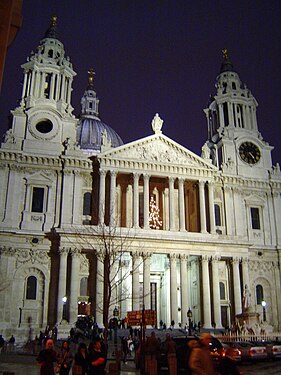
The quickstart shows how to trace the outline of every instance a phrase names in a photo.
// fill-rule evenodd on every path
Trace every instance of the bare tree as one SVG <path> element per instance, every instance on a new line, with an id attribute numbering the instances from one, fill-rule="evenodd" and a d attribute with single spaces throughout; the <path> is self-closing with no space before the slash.
<path id="1" fill-rule="evenodd" d="M 92 249 L 100 266 L 97 270 L 96 276 L 99 280 L 101 285 L 103 286 L 103 290 L 97 290 L 95 295 L 101 295 L 100 300 L 101 304 L 96 303 L 96 312 L 102 314 L 104 329 L 104 337 L 106 342 L 107 340 L 110 316 L 110 312 L 114 306 L 120 306 L 121 302 L 131 297 L 130 290 L 124 287 L 124 281 L 135 271 L 134 267 L 121 273 L 125 254 L 131 253 L 134 250 L 141 254 L 141 249 L 138 241 L 135 241 L 135 234 L 132 234 L 132 228 L 123 228 L 118 226 L 101 224 L 96 226 L 86 226 L 73 228 L 76 232 L 74 237 L 70 237 L 75 246 L 82 249 Z M 140 263 L 135 267 L 140 267 Z"/>

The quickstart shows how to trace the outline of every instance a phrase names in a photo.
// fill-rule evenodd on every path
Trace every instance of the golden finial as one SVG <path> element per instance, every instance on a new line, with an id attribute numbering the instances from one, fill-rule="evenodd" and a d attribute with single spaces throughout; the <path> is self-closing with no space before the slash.
<path id="1" fill-rule="evenodd" d="M 223 48 L 222 52 L 223 54 L 223 58 L 224 60 L 228 60 L 228 49 L 227 48 Z"/>
<path id="2" fill-rule="evenodd" d="M 88 77 L 89 85 L 93 85 L 94 79 L 95 74 L 96 74 L 93 69 L 92 67 L 91 69 L 89 69 L 88 73 Z"/>
<path id="3" fill-rule="evenodd" d="M 57 24 L 57 16 L 56 15 L 52 15 L 51 19 L 52 25 L 52 26 L 56 26 Z"/>

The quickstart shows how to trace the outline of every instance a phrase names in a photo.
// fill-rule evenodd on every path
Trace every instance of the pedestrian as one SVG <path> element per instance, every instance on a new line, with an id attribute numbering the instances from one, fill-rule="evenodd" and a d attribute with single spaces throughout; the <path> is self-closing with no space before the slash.
<path id="1" fill-rule="evenodd" d="M 12 335 L 8 342 L 8 348 L 10 352 L 14 351 L 15 341 L 15 337 Z"/>
<path id="2" fill-rule="evenodd" d="M 95 340 L 95 341 L 90 343 L 89 348 L 89 375 L 104 375 L 105 373 L 106 357 L 106 353 L 102 350 L 102 346 L 100 341 L 99 340 Z"/>
<path id="3" fill-rule="evenodd" d="M 54 349 L 54 344 L 52 339 L 48 339 L 45 345 L 45 349 L 41 350 L 39 354 L 36 359 L 37 363 L 40 367 L 40 375 L 55 375 L 54 364 L 57 360 L 57 354 L 55 350 Z"/>
<path id="4" fill-rule="evenodd" d="M 148 361 L 153 361 L 156 367 L 156 371 L 157 373 L 158 362 L 160 358 L 160 343 L 158 339 L 157 339 L 154 331 L 152 331 L 150 336 L 148 337 L 147 338 L 145 344 L 145 371 L 149 370 L 148 369 Z"/>
<path id="5" fill-rule="evenodd" d="M 176 373 L 177 371 L 177 367 L 176 350 L 176 346 L 175 341 L 174 341 L 169 333 L 166 334 L 166 339 L 164 343 L 165 356 L 166 355 L 167 355 L 168 363 L 168 365 L 170 373 Z"/>
<path id="6" fill-rule="evenodd" d="M 122 358 L 124 364 L 126 363 L 127 357 L 129 353 L 128 341 L 126 337 L 124 335 L 121 339 L 121 343 L 122 353 L 123 360 Z"/>
<path id="7" fill-rule="evenodd" d="M 215 375 L 216 373 L 213 362 L 211 356 L 209 346 L 212 336 L 208 333 L 203 333 L 199 341 L 200 346 L 193 348 L 190 355 L 189 362 L 189 367 L 191 370 L 192 375 Z"/>
<path id="8" fill-rule="evenodd" d="M 237 366 L 237 361 L 234 356 L 234 352 L 233 348 L 229 347 L 230 348 L 227 348 L 225 353 L 225 357 L 223 357 L 219 367 L 219 373 L 222 375 L 240 375 L 240 372 Z"/>
<path id="9" fill-rule="evenodd" d="M 77 352 L 75 355 L 74 364 L 72 371 L 72 375 L 85 375 L 88 373 L 89 361 L 89 357 L 86 344 L 82 342 L 83 343 L 80 343 L 78 347 Z"/>
<path id="10" fill-rule="evenodd" d="M 70 349 L 69 343 L 66 339 L 64 342 L 63 340 L 60 350 L 58 351 L 57 358 L 57 363 L 56 372 L 60 374 L 61 375 L 68 375 L 70 371 L 73 359 L 73 356 Z"/>

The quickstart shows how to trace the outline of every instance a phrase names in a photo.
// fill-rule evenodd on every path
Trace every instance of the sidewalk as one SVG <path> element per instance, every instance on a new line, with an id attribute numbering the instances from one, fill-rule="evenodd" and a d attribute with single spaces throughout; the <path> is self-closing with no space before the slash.
<path id="1" fill-rule="evenodd" d="M 32 355 L 25 354 L 21 354 L 1 353 L 0 356 L 0 375 L 3 375 L 3 372 L 10 372 L 16 375 L 39 375 L 39 368 L 36 364 L 36 356 Z M 131 375 L 140 374 L 139 370 L 136 370 L 134 360 L 130 360 L 125 364 L 121 363 L 121 368 L 120 375 Z M 112 360 L 109 360 L 108 363 L 112 362 Z"/>

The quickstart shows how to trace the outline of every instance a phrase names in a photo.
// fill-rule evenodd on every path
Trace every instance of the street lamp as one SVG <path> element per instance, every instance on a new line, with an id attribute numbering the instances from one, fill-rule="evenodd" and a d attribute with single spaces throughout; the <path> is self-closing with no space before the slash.
<path id="1" fill-rule="evenodd" d="M 192 312 L 190 308 L 189 308 L 187 312 L 188 322 L 188 331 L 190 337 L 191 335 L 191 324 Z"/>
<path id="2" fill-rule="evenodd" d="M 265 309 L 267 304 L 266 303 L 264 300 L 261 302 L 263 309 L 263 321 L 266 321 L 266 309 Z"/>
<path id="3" fill-rule="evenodd" d="M 117 306 L 116 305 L 113 311 L 113 315 L 115 319 L 114 320 L 114 344 L 116 348 L 117 346 L 117 332 L 118 322 L 119 310 Z"/>
<path id="4" fill-rule="evenodd" d="M 66 306 L 67 298 L 65 295 L 62 299 L 63 305 L 63 309 L 62 320 L 66 320 Z"/>

